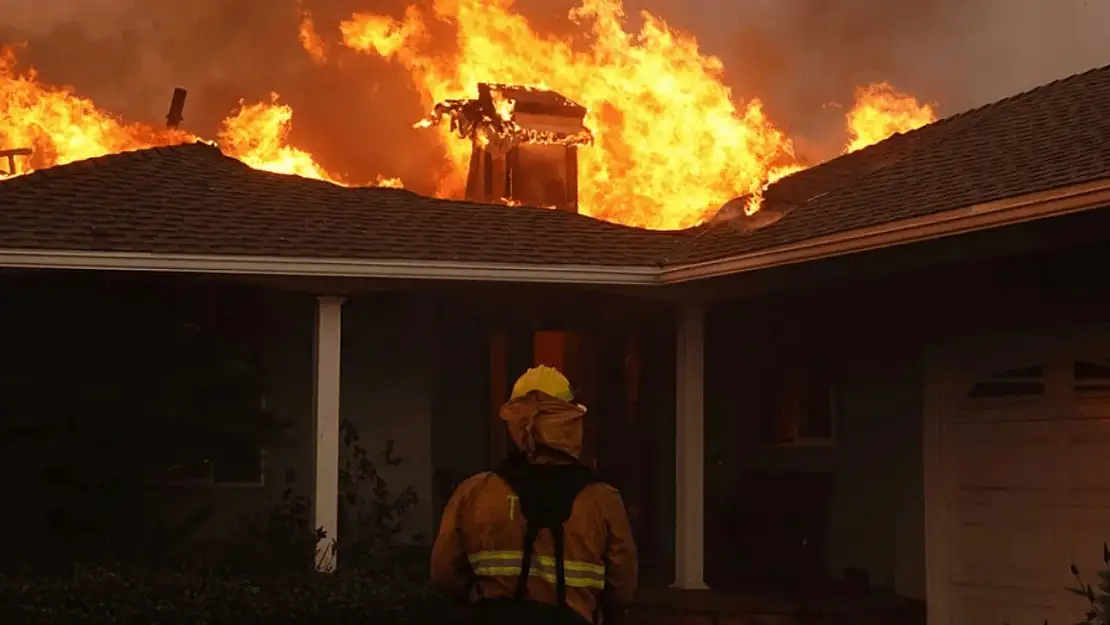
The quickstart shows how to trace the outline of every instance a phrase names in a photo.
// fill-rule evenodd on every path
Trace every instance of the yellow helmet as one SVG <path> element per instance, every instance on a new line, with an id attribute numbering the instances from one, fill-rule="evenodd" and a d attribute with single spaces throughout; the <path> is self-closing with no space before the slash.
<path id="1" fill-rule="evenodd" d="M 540 365 L 529 369 L 517 379 L 513 387 L 510 399 L 517 399 L 526 395 L 532 391 L 539 391 L 551 396 L 570 402 L 574 399 L 568 379 L 559 371 L 552 367 Z"/>

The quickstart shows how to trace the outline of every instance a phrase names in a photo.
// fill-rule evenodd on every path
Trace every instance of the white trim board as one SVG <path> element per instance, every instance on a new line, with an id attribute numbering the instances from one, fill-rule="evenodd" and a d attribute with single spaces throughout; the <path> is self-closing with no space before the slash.
<path id="1" fill-rule="evenodd" d="M 1036 193 L 855 230 L 707 262 L 666 266 L 608 266 L 340 259 L 255 256 L 170 254 L 28 249 L 0 249 L 0 267 L 21 268 L 144 271 L 196 273 L 462 281 L 552 283 L 614 285 L 652 285 L 675 284 L 885 248 L 1088 210 L 1110 205 L 1110 178 L 1097 181 Z"/>

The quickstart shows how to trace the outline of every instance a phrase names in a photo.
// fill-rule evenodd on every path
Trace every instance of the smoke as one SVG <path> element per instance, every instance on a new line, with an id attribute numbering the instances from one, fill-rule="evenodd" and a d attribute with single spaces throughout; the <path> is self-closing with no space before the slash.
<path id="1" fill-rule="evenodd" d="M 0 43 L 26 42 L 17 55 L 23 65 L 36 67 L 45 83 L 71 85 L 106 109 L 127 119 L 162 124 L 174 86 L 189 89 L 183 128 L 207 137 L 215 137 L 221 120 L 234 110 L 241 98 L 249 102 L 267 100 L 273 91 L 294 108 L 292 143 L 311 152 L 327 170 L 347 175 L 355 182 L 372 180 L 377 175 L 398 176 L 416 190 L 433 191 L 436 167 L 444 157 L 432 134 L 411 127 L 425 112 L 404 70 L 369 56 L 358 54 L 336 45 L 338 22 L 367 7 L 366 0 L 191 0 L 187 2 L 146 2 L 130 0 L 0 0 Z M 300 45 L 298 34 L 301 12 L 310 9 L 317 28 L 329 46 L 330 63 L 318 67 Z M 374 0 L 374 11 L 400 13 L 405 2 Z"/>
<path id="2" fill-rule="evenodd" d="M 844 144 L 843 116 L 857 85 L 884 80 L 924 101 L 936 103 L 942 115 L 953 114 L 1086 69 L 1110 63 L 1110 41 L 1101 25 L 1110 24 L 1110 2 L 1090 0 L 959 0 L 886 0 L 748 0 L 718 18 L 718 31 L 731 30 L 723 52 L 730 84 L 739 96 L 761 98 L 771 118 L 799 141 L 801 152 L 818 160 L 834 155 Z"/>
<path id="3" fill-rule="evenodd" d="M 337 45 L 337 24 L 358 10 L 400 15 L 409 0 L 194 0 L 174 2 L 141 0 L 0 0 L 0 43 L 27 42 L 18 58 L 38 69 L 45 82 L 72 85 L 105 108 L 133 120 L 161 124 L 174 86 L 189 88 L 184 128 L 210 138 L 242 97 L 249 102 L 266 100 L 274 90 L 294 109 L 292 142 L 314 154 L 323 166 L 356 182 L 396 175 L 418 191 L 432 191 L 443 156 L 433 134 L 410 128 L 426 112 L 404 69 Z M 843 116 L 856 86 L 884 79 L 923 100 L 938 103 L 942 114 L 951 114 L 1078 71 L 1110 62 L 1110 40 L 1103 31 L 1110 18 L 1110 3 L 1103 0 L 763 0 L 707 0 L 679 3 L 672 0 L 626 0 L 632 28 L 637 26 L 636 12 L 644 8 L 698 37 L 703 49 L 725 61 L 726 78 L 739 98 L 761 98 L 772 120 L 798 140 L 802 154 L 818 161 L 839 151 L 845 143 Z M 518 0 L 516 5 L 541 32 L 570 32 L 566 13 L 576 0 Z M 311 10 L 317 30 L 326 44 L 329 62 L 319 67 L 301 47 L 297 31 L 302 10 Z"/>

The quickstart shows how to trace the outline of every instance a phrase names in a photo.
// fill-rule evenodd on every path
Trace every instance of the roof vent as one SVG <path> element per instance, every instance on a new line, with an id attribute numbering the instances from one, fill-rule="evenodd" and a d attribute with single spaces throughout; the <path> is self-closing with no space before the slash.
<path id="1" fill-rule="evenodd" d="M 764 207 L 751 214 L 746 213 L 746 209 L 750 202 L 751 195 L 744 195 L 725 203 L 710 220 L 711 225 L 724 224 L 733 229 L 743 232 L 752 232 L 769 226 L 777 222 L 789 213 L 790 209 L 778 210 Z"/>

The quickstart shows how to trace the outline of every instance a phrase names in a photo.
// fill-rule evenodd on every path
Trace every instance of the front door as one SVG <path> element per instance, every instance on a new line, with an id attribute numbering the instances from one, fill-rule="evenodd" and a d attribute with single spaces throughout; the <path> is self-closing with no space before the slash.
<path id="1" fill-rule="evenodd" d="M 589 408 L 593 405 L 597 390 L 595 360 L 589 335 L 584 333 L 555 330 L 541 330 L 529 332 L 496 332 L 491 336 L 489 363 L 491 418 L 489 452 L 490 466 L 498 466 L 513 445 L 499 416 L 500 407 L 509 397 L 513 383 L 529 367 L 544 365 L 554 367 L 566 375 L 575 394 L 576 400 Z M 582 459 L 591 466 L 596 466 L 597 420 L 590 412 L 585 421 Z"/>
<path id="2" fill-rule="evenodd" d="M 650 513 L 652 509 L 650 485 L 655 464 L 650 442 L 650 428 L 639 422 L 639 400 L 642 363 L 639 338 L 635 334 L 612 336 L 599 333 L 545 329 L 494 332 L 491 337 L 489 358 L 490 399 L 489 458 L 490 466 L 499 466 L 513 445 L 499 416 L 500 406 L 507 400 L 516 377 L 532 366 L 545 365 L 557 368 L 567 376 L 578 402 L 587 407 L 584 431 L 582 461 L 599 470 L 605 480 L 621 490 L 638 544 L 646 547 L 654 544 Z"/>

